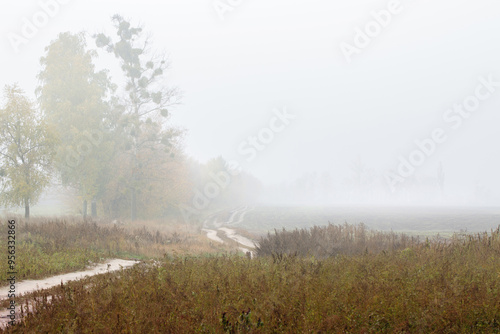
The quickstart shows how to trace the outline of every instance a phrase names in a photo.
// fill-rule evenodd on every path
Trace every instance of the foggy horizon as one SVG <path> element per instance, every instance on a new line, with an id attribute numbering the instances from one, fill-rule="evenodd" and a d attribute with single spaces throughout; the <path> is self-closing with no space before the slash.
<path id="1" fill-rule="evenodd" d="M 218 157 L 237 164 L 264 184 L 264 190 L 259 204 L 404 206 L 433 205 L 497 206 L 500 199 L 500 157 L 492 149 L 500 136 L 497 126 L 500 120 L 500 43 L 495 33 L 500 26 L 498 2 L 482 0 L 475 3 L 445 1 L 440 3 L 400 1 L 355 1 L 348 4 L 333 4 L 329 2 L 241 2 L 233 7 L 217 7 L 222 1 L 195 2 L 178 0 L 161 3 L 146 1 L 138 5 L 132 1 L 85 2 L 59 1 L 57 12 L 26 41 L 16 46 L 11 41 L 13 34 L 23 37 L 23 26 L 43 9 L 40 5 L 51 1 L 28 1 L 8 4 L 9 10 L 2 11 L 2 60 L 7 66 L 0 80 L 1 86 L 17 83 L 34 102 L 40 58 L 45 54 L 44 48 L 62 32 L 87 32 L 87 48 L 97 50 L 91 35 L 112 32 L 111 17 L 116 13 L 136 24 L 141 24 L 151 37 L 153 48 L 167 53 L 170 64 L 167 76 L 169 85 L 182 91 L 180 103 L 169 109 L 169 124 L 187 130 L 181 141 L 186 155 L 202 163 Z M 120 84 L 123 78 L 113 56 L 98 49 L 97 69 L 108 69 L 114 82 Z M 365 33 L 370 24 L 380 31 Z M 443 180 L 439 186 L 439 172 Z"/>

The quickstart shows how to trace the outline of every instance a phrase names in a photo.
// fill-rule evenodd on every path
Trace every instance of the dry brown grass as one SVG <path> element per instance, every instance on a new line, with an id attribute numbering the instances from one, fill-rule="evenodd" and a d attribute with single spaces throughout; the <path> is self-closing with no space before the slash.
<path id="1" fill-rule="evenodd" d="M 102 275 L 34 294 L 37 313 L 27 317 L 22 324 L 6 329 L 10 333 L 54 332 L 77 333 L 366 333 L 500 333 L 500 230 L 473 235 L 457 234 L 445 242 L 441 240 L 424 240 L 420 242 L 391 234 L 362 235 L 360 227 L 344 226 L 329 229 L 331 235 L 337 236 L 335 242 L 341 242 L 345 250 L 323 259 L 288 255 L 262 256 L 252 260 L 238 256 L 195 257 L 189 256 L 165 257 L 158 263 L 144 263 L 129 270 Z M 306 234 L 282 232 L 281 236 L 301 238 Z M 368 246 L 372 251 L 361 251 Z M 286 243 L 283 249 L 292 249 Z M 311 233 L 321 235 L 319 230 Z M 295 240 L 293 245 L 301 244 Z"/>
<path id="2" fill-rule="evenodd" d="M 311 256 L 322 258 L 339 255 L 353 255 L 365 253 L 379 253 L 383 251 L 391 252 L 400 250 L 420 244 L 420 238 L 417 236 L 409 236 L 405 234 L 390 233 L 368 230 L 364 224 L 354 225 L 345 224 L 343 225 L 336 225 L 330 224 L 324 227 L 315 226 L 310 229 L 298 229 L 291 231 L 284 230 L 280 231 L 275 230 L 274 234 L 269 234 L 259 240 L 259 245 L 256 250 L 257 256 L 281 256 L 286 255 Z"/>
<path id="3" fill-rule="evenodd" d="M 252 260 L 238 256 L 165 258 L 158 264 L 143 264 L 130 270 L 102 275 L 34 294 L 37 313 L 25 319 L 23 323 L 6 331 L 10 333 L 52 332 L 99 333 L 494 333 L 500 332 L 500 282 L 498 278 L 500 265 L 500 231 L 472 236 L 460 236 L 448 243 L 426 241 L 400 251 L 336 256 L 320 260 L 295 256 L 263 257 Z M 52 296 L 53 303 L 46 302 Z"/>
<path id="4" fill-rule="evenodd" d="M 139 259 L 162 258 L 165 254 L 176 255 L 197 254 L 229 252 L 234 250 L 235 246 L 216 244 L 190 226 L 162 224 L 158 222 L 142 222 L 120 226 L 107 221 L 84 221 L 80 218 L 70 217 L 34 218 L 27 220 L 21 217 L 14 217 L 16 221 L 16 266 L 19 280 L 41 278 L 49 276 L 83 269 L 91 263 L 100 262 L 107 258 L 119 257 L 126 259 Z M 0 249 L 7 251 L 7 238 L 0 238 Z M 1 220 L 0 229 L 7 236 L 7 220 Z M 0 271 L 7 272 L 7 261 L 0 261 Z M 6 285 L 3 281 L 0 285 Z"/>

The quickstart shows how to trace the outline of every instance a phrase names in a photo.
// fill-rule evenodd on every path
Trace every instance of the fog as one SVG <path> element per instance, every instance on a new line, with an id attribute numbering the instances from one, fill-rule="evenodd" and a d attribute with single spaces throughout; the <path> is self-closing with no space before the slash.
<path id="1" fill-rule="evenodd" d="M 204 164 L 219 156 L 262 182 L 259 196 L 251 196 L 250 205 L 340 205 L 389 206 L 427 205 L 496 206 L 500 198 L 500 157 L 498 153 L 500 114 L 500 3 L 494 0 L 462 1 L 284 1 L 175 0 L 161 1 L 26 1 L 4 3 L 0 13 L 1 41 L 1 87 L 16 83 L 34 100 L 41 58 L 47 46 L 61 33 L 86 31 L 88 48 L 97 49 L 91 35 L 103 32 L 115 37 L 111 17 L 116 13 L 136 24 L 141 24 L 151 37 L 153 48 L 166 52 L 170 63 L 166 84 L 179 88 L 181 101 L 169 109 L 168 125 L 186 130 L 179 146 L 186 158 Z M 114 57 L 99 50 L 96 67 L 108 70 L 123 94 L 123 75 Z M 53 14 L 34 31 L 26 27 L 27 22 L 35 22 L 42 12 Z M 254 192 L 254 187 L 242 187 L 241 192 Z"/>

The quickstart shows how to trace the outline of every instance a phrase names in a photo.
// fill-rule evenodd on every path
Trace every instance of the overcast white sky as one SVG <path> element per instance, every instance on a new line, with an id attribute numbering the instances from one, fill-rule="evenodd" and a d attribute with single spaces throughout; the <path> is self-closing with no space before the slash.
<path id="1" fill-rule="evenodd" d="M 366 24 L 374 20 L 371 12 L 386 9 L 391 1 L 346 0 L 342 1 L 313 0 L 243 0 L 220 19 L 212 0 L 123 1 L 65 0 L 58 13 L 16 52 L 9 41 L 9 33 L 22 35 L 23 19 L 32 20 L 41 10 L 40 0 L 3 1 L 0 13 L 1 67 L 0 86 L 16 82 L 33 97 L 40 58 L 49 42 L 65 31 L 113 32 L 109 18 L 116 13 L 143 25 L 152 35 L 155 47 L 168 53 L 172 64 L 170 81 L 184 92 L 183 104 L 172 110 L 172 122 L 188 130 L 185 142 L 186 152 L 201 161 L 220 155 L 229 160 L 235 160 L 265 182 L 289 181 L 308 171 L 328 171 L 340 178 L 348 173 L 351 161 L 359 157 L 370 167 L 382 174 L 398 167 L 400 155 L 408 158 L 417 148 L 413 141 L 430 137 L 433 129 L 442 128 L 447 138 L 415 171 L 420 175 L 434 175 L 440 160 L 444 163 L 448 188 L 469 192 L 478 181 L 500 194 L 500 130 L 500 87 L 479 105 L 478 109 L 456 129 L 442 119 L 446 110 L 474 95 L 480 77 L 491 75 L 500 82 L 500 2 L 496 0 L 400 1 L 400 10 L 372 41 L 348 62 L 341 51 L 341 42 L 353 44 L 357 28 L 364 29 Z M 273 108 L 284 108 L 297 117 L 282 131 L 250 162 L 237 150 L 249 136 L 256 135 L 273 120 Z M 221 0 L 220 3 L 238 2 Z"/>

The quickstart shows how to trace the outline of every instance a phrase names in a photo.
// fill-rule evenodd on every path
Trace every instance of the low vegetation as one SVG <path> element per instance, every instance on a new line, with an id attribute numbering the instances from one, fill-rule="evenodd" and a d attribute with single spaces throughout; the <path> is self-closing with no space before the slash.
<path id="1" fill-rule="evenodd" d="M 389 233 L 368 230 L 365 225 L 351 225 L 347 224 L 341 225 L 336 225 L 330 224 L 325 227 L 314 226 L 312 229 L 298 229 L 291 231 L 284 230 L 280 231 L 275 230 L 274 234 L 269 234 L 260 240 L 256 252 L 258 256 L 281 256 L 285 255 L 312 256 L 319 258 L 334 256 L 341 254 L 346 255 L 354 255 L 364 253 L 379 253 L 383 251 L 394 251 L 416 246 L 420 241 L 418 237 L 403 234 Z"/>
<path id="2" fill-rule="evenodd" d="M 128 270 L 101 275 L 36 293 L 30 297 L 37 310 L 18 325 L 4 330 L 9 333 L 54 332 L 81 333 L 138 333 L 145 332 L 168 333 L 336 333 L 403 333 L 407 332 L 428 333 L 500 333 L 500 230 L 474 235 L 456 235 L 447 240 L 418 240 L 403 236 L 368 232 L 361 226 L 331 226 L 308 231 L 314 235 L 322 235 L 336 245 L 328 251 L 315 254 L 302 251 L 304 241 L 314 248 L 314 243 L 305 231 L 280 232 L 261 240 L 260 256 L 253 259 L 232 255 L 204 257 L 186 256 L 165 256 L 159 261 L 147 261 Z M 285 243 L 280 251 L 271 247 L 270 256 L 261 252 L 264 244 L 274 245 L 279 241 Z M 365 234 L 365 243 L 360 242 L 363 230 Z"/>
<path id="3" fill-rule="evenodd" d="M 168 233 L 150 229 L 144 226 L 138 227 L 119 226 L 115 224 L 89 221 L 75 218 L 44 218 L 25 220 L 19 217 L 16 220 L 16 267 L 18 280 L 43 278 L 52 275 L 85 269 L 89 264 L 101 262 L 108 258 L 140 259 L 161 258 L 167 253 L 175 253 L 179 254 L 209 252 L 219 252 L 225 248 L 218 245 L 211 245 L 202 235 L 192 232 L 170 229 Z M 7 261 L 0 261 L 0 271 L 5 273 L 9 270 Z M 0 241 L 0 249 L 7 251 L 7 239 L 3 237 Z M 0 228 L 7 236 L 7 220 L 2 220 Z M 7 281 L 2 281 L 0 285 L 7 285 Z"/>

